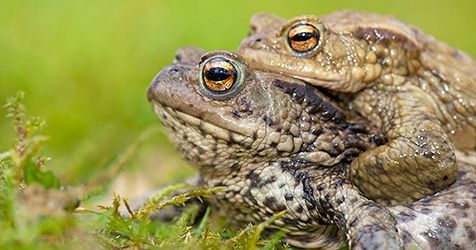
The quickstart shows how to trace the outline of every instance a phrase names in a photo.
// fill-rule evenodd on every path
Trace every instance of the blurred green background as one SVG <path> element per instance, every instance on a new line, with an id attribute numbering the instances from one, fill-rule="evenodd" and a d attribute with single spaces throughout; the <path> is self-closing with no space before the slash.
<path id="1" fill-rule="evenodd" d="M 72 184 L 84 181 L 106 166 L 145 129 L 158 123 L 146 100 L 145 95 L 149 82 L 160 69 L 171 62 L 177 48 L 187 45 L 195 45 L 208 49 L 235 49 L 248 31 L 248 20 L 254 13 L 262 11 L 273 12 L 285 17 L 306 14 L 323 14 L 340 9 L 364 10 L 393 15 L 414 25 L 444 41 L 476 56 L 476 0 L 431 1 L 399 0 L 387 1 L 351 0 L 279 1 L 275 0 L 205 1 L 157 1 L 147 0 L 125 1 L 100 0 L 94 1 L 75 0 L 65 1 L 43 0 L 0 0 L 0 101 L 20 90 L 24 90 L 27 96 L 26 103 L 31 114 L 44 116 L 48 123 L 45 133 L 51 137 L 47 147 L 47 154 L 54 158 L 48 165 L 68 182 Z M 130 165 L 137 172 L 150 176 L 160 183 L 189 174 L 191 170 L 176 154 L 164 135 L 160 134 L 150 139 Z M 0 152 L 13 145 L 13 131 L 2 109 L 0 113 Z"/>

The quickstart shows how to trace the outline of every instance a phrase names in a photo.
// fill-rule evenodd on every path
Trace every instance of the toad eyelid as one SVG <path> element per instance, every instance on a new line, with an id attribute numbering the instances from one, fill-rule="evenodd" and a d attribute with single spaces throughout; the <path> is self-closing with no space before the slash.
<path id="1" fill-rule="evenodd" d="M 290 19 L 282 25 L 280 30 L 277 32 L 277 36 L 283 36 L 283 35 L 288 33 L 289 29 L 294 26 L 300 24 L 308 24 L 320 29 L 321 23 L 317 17 L 313 16 L 302 16 L 302 17 Z"/>

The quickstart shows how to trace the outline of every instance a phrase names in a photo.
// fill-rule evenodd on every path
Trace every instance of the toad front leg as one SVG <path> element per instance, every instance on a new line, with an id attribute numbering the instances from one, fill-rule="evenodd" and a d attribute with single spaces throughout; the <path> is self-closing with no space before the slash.
<path id="1" fill-rule="evenodd" d="M 361 192 L 345 177 L 340 167 L 324 168 L 320 166 L 302 162 L 302 163 L 286 160 L 277 162 L 270 162 L 269 165 L 254 168 L 248 172 L 239 175 L 243 177 L 232 178 L 222 181 L 215 178 L 205 178 L 205 183 L 209 179 L 208 185 L 215 186 L 224 186 L 223 190 L 218 192 L 209 203 L 219 208 L 225 217 L 246 224 L 250 222 L 257 223 L 270 218 L 276 213 L 286 210 L 286 215 L 276 220 L 272 228 L 287 230 L 286 241 L 297 247 L 312 248 L 339 249 L 344 243 L 343 234 L 347 238 L 346 243 L 353 249 L 402 249 L 403 242 L 397 231 L 396 221 L 387 209 L 363 196 Z"/>
<path id="2" fill-rule="evenodd" d="M 322 215 L 326 217 L 334 223 L 345 232 L 351 249 L 403 249 L 403 241 L 397 231 L 395 218 L 390 214 L 389 210 L 362 196 L 359 190 L 354 186 L 346 178 L 336 171 L 326 171 L 316 177 L 318 199 L 323 210 Z"/>
<path id="3" fill-rule="evenodd" d="M 411 84 L 404 84 L 394 91 L 374 89 L 366 89 L 359 93 L 352 102 L 364 115 L 375 121 L 387 136 L 389 141 L 385 144 L 361 154 L 357 159 L 353 161 L 349 170 L 349 178 L 367 197 L 382 203 L 408 202 L 434 193 L 448 186 L 455 181 L 457 168 L 453 147 L 433 109 L 434 105 L 431 99 L 420 89 Z"/>

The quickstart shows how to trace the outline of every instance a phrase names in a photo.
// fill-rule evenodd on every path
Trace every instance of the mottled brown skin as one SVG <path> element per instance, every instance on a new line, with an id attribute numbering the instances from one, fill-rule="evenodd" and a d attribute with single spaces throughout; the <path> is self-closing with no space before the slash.
<path id="1" fill-rule="evenodd" d="M 453 145 L 459 150 L 472 150 L 476 146 L 476 60 L 462 52 L 445 44 L 409 25 L 391 17 L 362 12 L 340 11 L 322 17 L 308 16 L 297 17 L 287 21 L 271 14 L 259 14 L 251 19 L 252 33 L 240 45 L 239 52 L 253 68 L 276 72 L 302 79 L 315 86 L 326 88 L 340 94 L 350 107 L 369 119 L 382 129 L 389 139 L 388 143 L 363 154 L 353 162 L 348 174 L 350 179 L 369 197 L 380 202 L 406 202 L 423 197 L 445 188 L 455 180 L 457 171 Z M 320 46 L 307 56 L 291 50 L 286 37 L 288 30 L 297 23 L 309 23 L 320 29 Z"/>
<path id="2" fill-rule="evenodd" d="M 178 51 L 175 63 L 160 72 L 149 87 L 148 98 L 162 122 L 168 129 L 170 138 L 186 158 L 200 170 L 201 178 L 196 180 L 194 184 L 209 187 L 221 186 L 225 188 L 207 201 L 227 218 L 240 225 L 260 222 L 283 210 L 287 210 L 285 216 L 276 221 L 270 228 L 287 228 L 289 232 L 285 239 L 293 245 L 310 248 L 320 247 L 332 249 L 342 247 L 346 242 L 353 249 L 379 248 L 383 249 L 402 248 L 471 248 L 475 246 L 476 200 L 476 155 L 460 155 L 460 169 L 456 183 L 440 193 L 408 205 L 385 208 L 364 197 L 343 175 L 350 161 L 359 153 L 382 143 L 379 132 L 369 126 L 361 126 L 365 121 L 350 111 L 337 108 L 336 104 L 313 88 L 298 80 L 279 75 L 255 71 L 251 72 L 245 67 L 246 73 L 245 86 L 229 99 L 217 101 L 205 95 L 201 90 L 197 65 L 204 51 L 189 47 Z M 279 146 L 274 138 L 277 132 L 282 136 L 291 136 L 293 141 L 302 138 L 302 146 L 292 148 Z M 242 59 L 226 52 L 216 52 L 211 55 L 223 54 L 238 61 Z M 328 144 L 334 144 L 340 153 L 329 151 Z M 314 139 L 308 138 L 310 131 L 320 131 Z M 332 156 L 328 157 L 312 157 L 313 153 Z M 317 100 L 321 100 L 317 109 Z"/>
<path id="3" fill-rule="evenodd" d="M 350 160 L 360 153 L 375 146 L 375 142 L 382 140 L 378 131 L 366 129 L 363 119 L 347 118 L 339 108 L 315 89 L 298 80 L 283 76 L 245 70 L 244 86 L 227 100 L 216 100 L 204 94 L 199 79 L 199 67 L 195 64 L 177 62 L 163 69 L 154 79 L 149 89 L 148 97 L 161 121 L 169 131 L 170 139 L 186 159 L 198 167 L 203 185 L 208 188 L 220 186 L 225 188 L 217 193 L 208 201 L 234 222 L 242 225 L 250 222 L 257 223 L 269 218 L 280 211 L 288 210 L 284 216 L 275 221 L 272 228 L 285 228 L 289 230 L 288 241 L 297 246 L 338 248 L 347 237 L 350 246 L 362 244 L 371 247 L 399 248 L 403 243 L 395 228 L 396 221 L 387 209 L 366 198 L 344 177 L 344 171 Z M 204 56 L 224 55 L 241 63 L 241 58 L 228 52 L 215 52 Z"/>
<path id="4" fill-rule="evenodd" d="M 458 173 L 456 182 L 447 188 L 441 191 L 436 194 L 414 202 L 408 205 L 401 205 L 389 207 L 397 222 L 397 228 L 404 241 L 405 248 L 412 249 L 476 249 L 476 156 L 475 152 L 464 153 L 457 151 L 458 165 Z"/>

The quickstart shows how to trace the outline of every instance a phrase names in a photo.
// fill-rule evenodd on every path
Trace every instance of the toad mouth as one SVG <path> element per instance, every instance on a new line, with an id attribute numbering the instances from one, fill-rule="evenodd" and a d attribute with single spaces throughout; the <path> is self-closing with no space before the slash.
<path id="1" fill-rule="evenodd" d="M 234 141 L 239 142 L 243 141 L 248 138 L 252 138 L 248 135 L 237 131 L 233 131 L 218 125 L 210 123 L 190 114 L 176 110 L 171 107 L 156 101 L 151 101 L 153 106 L 154 111 L 158 116 L 164 125 L 170 127 L 174 126 L 173 122 L 167 121 L 172 119 L 177 122 L 184 123 L 190 127 L 199 130 L 223 140 L 228 141 Z"/>

